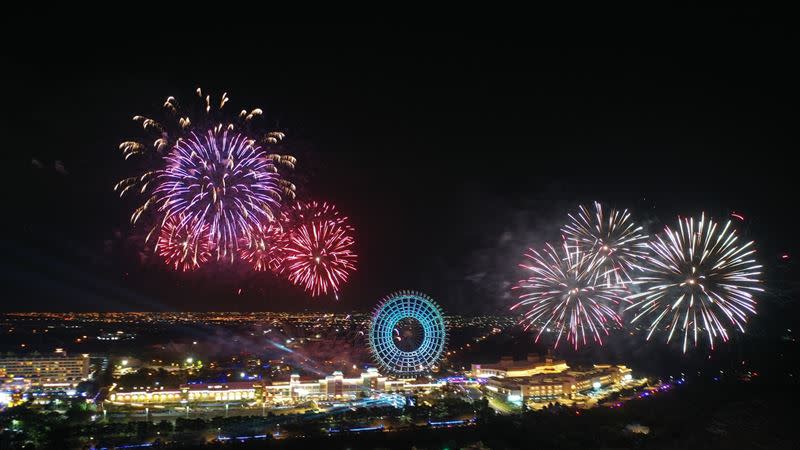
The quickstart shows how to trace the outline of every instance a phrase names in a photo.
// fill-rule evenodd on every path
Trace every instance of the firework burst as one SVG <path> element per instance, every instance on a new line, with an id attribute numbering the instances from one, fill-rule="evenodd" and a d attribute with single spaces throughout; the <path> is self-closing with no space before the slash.
<path id="1" fill-rule="evenodd" d="M 337 296 L 340 285 L 347 281 L 350 272 L 354 271 L 357 255 L 353 252 L 354 240 L 352 235 L 354 230 L 348 223 L 347 217 L 341 216 L 332 204 L 311 202 L 297 204 L 282 215 L 282 221 L 287 233 L 282 270 L 291 282 L 302 287 L 313 296 L 321 295 L 330 292 Z"/>
<path id="2" fill-rule="evenodd" d="M 528 308 L 521 322 L 526 330 L 530 328 L 539 329 L 536 338 L 537 342 L 545 330 L 553 329 L 558 335 L 553 347 L 557 347 L 564 334 L 575 350 L 581 345 L 586 345 L 589 338 L 602 345 L 604 335 L 609 335 L 608 326 L 614 323 L 622 325 L 616 308 L 624 299 L 626 292 L 624 285 L 608 284 L 598 275 L 600 258 L 584 253 L 575 244 L 564 241 L 563 246 L 557 249 L 549 244 L 540 252 L 532 249 L 524 255 L 530 259 L 529 263 L 519 265 L 530 272 L 530 276 L 518 282 L 514 289 L 520 289 L 519 302 L 512 306 L 512 310 L 522 307 Z"/>
<path id="3" fill-rule="evenodd" d="M 677 330 L 683 334 L 683 352 L 691 339 L 696 347 L 702 335 L 706 335 L 710 348 L 714 348 L 716 337 L 726 341 L 730 338 L 727 325 L 743 331 L 749 314 L 755 314 L 756 300 L 753 293 L 764 291 L 760 286 L 761 267 L 753 257 L 755 251 L 753 241 L 740 245 L 736 231 L 729 220 L 723 227 L 712 220 L 706 220 L 704 213 L 697 222 L 692 218 L 679 219 L 677 231 L 667 227 L 648 244 L 653 254 L 648 259 L 645 274 L 634 280 L 642 291 L 628 297 L 633 303 L 626 309 L 637 309 L 636 316 L 630 321 L 649 320 L 647 340 L 660 328 L 668 332 L 665 342 L 670 342 Z"/>
<path id="4" fill-rule="evenodd" d="M 258 227 L 256 231 L 245 237 L 240 245 L 240 255 L 241 259 L 251 264 L 255 271 L 266 271 L 277 272 L 280 270 L 285 254 L 285 248 L 287 235 L 281 227 L 280 222 L 276 221 Z"/>
<path id="5" fill-rule="evenodd" d="M 156 251 L 166 264 L 172 267 L 176 270 L 187 271 L 196 269 L 209 260 L 211 253 L 211 242 L 207 225 L 198 227 L 198 221 L 179 216 L 171 216 L 161 229 L 156 245 Z"/>
<path id="6" fill-rule="evenodd" d="M 570 223 L 561 230 L 578 248 L 581 252 L 598 259 L 598 268 L 602 270 L 606 285 L 629 283 L 633 279 L 632 272 L 639 271 L 648 254 L 647 235 L 642 233 L 642 228 L 634 223 L 628 210 L 621 211 L 611 208 L 606 215 L 602 206 L 599 202 L 594 202 L 593 212 L 581 205 L 576 215 L 569 214 Z"/>
<path id="7" fill-rule="evenodd" d="M 281 196 L 280 179 L 273 163 L 253 141 L 240 134 L 229 135 L 227 130 L 220 133 L 210 130 L 202 137 L 192 133 L 185 139 L 178 142 L 166 158 L 167 166 L 157 177 L 154 191 L 154 202 L 166 218 L 178 214 L 195 219 L 198 226 L 209 226 L 212 241 L 216 244 L 217 258 L 233 257 L 239 241 L 258 229 L 262 223 L 276 220 L 275 213 L 280 206 Z"/>
<path id="8" fill-rule="evenodd" d="M 199 89 L 197 93 L 202 105 L 200 116 L 195 118 L 183 114 L 174 97 L 168 97 L 163 106 L 169 121 L 161 121 L 141 116 L 133 117 L 153 139 L 151 145 L 133 141 L 123 142 L 120 147 L 126 159 L 138 157 L 143 167 L 142 174 L 121 180 L 114 188 L 122 195 L 135 192 L 147 198 L 130 217 L 134 225 L 147 213 L 152 214 L 155 220 L 147 238 L 159 231 L 173 217 L 179 217 L 197 235 L 207 228 L 213 251 L 217 258 L 232 261 L 238 253 L 239 244 L 266 223 L 276 220 L 283 199 L 294 197 L 294 186 L 283 178 L 279 172 L 278 167 L 295 167 L 294 157 L 272 153 L 268 150 L 280 143 L 284 136 L 281 132 L 257 132 L 253 124 L 254 119 L 263 114 L 258 108 L 240 113 L 235 121 L 225 122 L 223 108 L 229 99 L 225 93 L 217 103 Z"/>

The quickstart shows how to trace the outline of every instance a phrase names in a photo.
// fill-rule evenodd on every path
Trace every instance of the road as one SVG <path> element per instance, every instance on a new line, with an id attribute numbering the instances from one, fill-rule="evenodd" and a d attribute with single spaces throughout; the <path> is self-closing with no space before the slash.
<path id="1" fill-rule="evenodd" d="M 489 393 L 486 396 L 479 388 L 472 386 L 467 386 L 467 394 L 474 401 L 479 399 L 485 396 L 487 398 L 490 407 L 500 414 L 507 415 L 520 413 L 520 408 L 513 406 L 503 399 Z"/>
<path id="2" fill-rule="evenodd" d="M 497 398 L 493 396 L 487 396 L 488 401 L 490 407 L 500 414 L 507 415 L 516 414 L 520 412 L 520 408 L 517 408 L 511 405 L 507 402 Z"/>

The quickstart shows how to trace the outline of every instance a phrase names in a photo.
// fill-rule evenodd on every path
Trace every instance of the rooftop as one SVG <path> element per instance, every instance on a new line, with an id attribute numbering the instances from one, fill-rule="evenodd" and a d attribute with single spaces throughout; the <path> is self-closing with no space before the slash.
<path id="1" fill-rule="evenodd" d="M 482 369 L 499 369 L 503 370 L 516 369 L 522 369 L 541 366 L 566 364 L 565 360 L 556 360 L 550 357 L 543 358 L 535 354 L 529 354 L 525 360 L 515 360 L 510 356 L 505 356 L 501 357 L 500 361 L 496 363 L 482 364 L 474 364 Z"/>

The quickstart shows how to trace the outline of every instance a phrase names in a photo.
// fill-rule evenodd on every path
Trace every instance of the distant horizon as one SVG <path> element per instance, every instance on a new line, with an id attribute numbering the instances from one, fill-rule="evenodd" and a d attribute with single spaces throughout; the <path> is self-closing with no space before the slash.
<path id="1" fill-rule="evenodd" d="M 360 314 L 369 314 L 373 311 L 358 310 L 346 311 L 307 310 L 297 311 L 290 311 L 286 310 L 282 311 L 239 311 L 231 310 L 227 311 L 223 310 L 209 311 L 173 311 L 168 311 L 8 311 L 0 312 L 0 316 L 15 315 L 34 315 L 57 314 L 177 314 L 228 314 L 232 313 L 239 314 L 270 313 L 321 313 L 337 315 Z M 519 315 L 504 311 L 494 314 L 475 314 L 453 313 L 444 310 L 444 316 L 500 316 L 511 317 Z"/>

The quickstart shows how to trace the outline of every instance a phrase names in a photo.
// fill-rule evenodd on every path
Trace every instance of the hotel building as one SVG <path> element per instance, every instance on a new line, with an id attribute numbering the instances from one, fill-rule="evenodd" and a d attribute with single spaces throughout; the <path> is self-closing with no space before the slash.
<path id="1" fill-rule="evenodd" d="M 87 379 L 89 372 L 89 354 L 84 354 L 73 356 L 69 356 L 61 350 L 57 350 L 53 355 L 42 355 L 34 354 L 18 356 L 6 356 L 0 355 L 0 372 L 5 380 L 22 380 L 33 388 L 50 389 L 69 389 L 74 388 L 82 381 Z"/>
<path id="2" fill-rule="evenodd" d="M 472 364 L 472 370 L 474 377 L 489 378 L 485 385 L 485 389 L 500 395 L 512 401 L 530 400 L 535 402 L 562 399 L 572 399 L 576 394 L 625 382 L 631 379 L 631 370 L 623 365 L 595 365 L 585 370 L 570 369 L 565 362 L 547 358 L 542 360 L 530 355 L 525 361 L 512 361 L 510 357 L 503 358 L 498 364 Z"/>
<path id="3" fill-rule="evenodd" d="M 471 369 L 472 375 L 478 378 L 484 378 L 497 377 L 502 378 L 523 377 L 541 374 L 550 374 L 563 372 L 569 368 L 564 360 L 555 360 L 549 357 L 543 359 L 537 355 L 529 354 L 526 360 L 516 361 L 510 356 L 502 357 L 498 363 L 486 364 L 472 364 Z"/>

